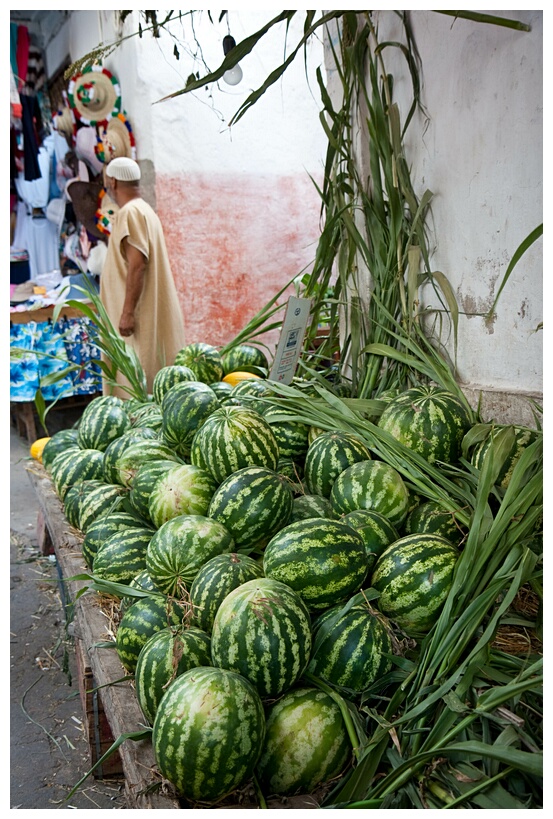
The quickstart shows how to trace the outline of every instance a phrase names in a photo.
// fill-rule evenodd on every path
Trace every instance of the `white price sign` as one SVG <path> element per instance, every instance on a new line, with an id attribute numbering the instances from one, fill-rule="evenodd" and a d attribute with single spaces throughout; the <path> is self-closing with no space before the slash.
<path id="1" fill-rule="evenodd" d="M 288 384 L 292 381 L 302 349 L 304 337 L 308 322 L 311 303 L 310 299 L 290 297 L 287 305 L 279 341 L 271 370 L 269 374 L 269 379 L 281 383 Z"/>

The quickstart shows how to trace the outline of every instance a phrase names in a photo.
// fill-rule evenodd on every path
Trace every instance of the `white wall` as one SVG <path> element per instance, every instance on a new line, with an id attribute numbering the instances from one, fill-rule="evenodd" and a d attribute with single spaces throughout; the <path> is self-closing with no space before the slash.
<path id="1" fill-rule="evenodd" d="M 510 403 L 515 407 L 517 393 L 536 395 L 543 390 L 542 333 L 537 329 L 543 317 L 542 280 L 542 239 L 535 243 L 515 268 L 501 296 L 494 316 L 489 322 L 482 315 L 489 311 L 510 261 L 519 244 L 543 221 L 543 87 L 542 11 L 489 12 L 531 24 L 531 33 L 461 20 L 429 11 L 414 11 L 410 14 L 415 42 L 421 56 L 423 85 L 422 97 L 429 119 L 418 116 L 407 131 L 406 154 L 415 188 L 420 197 L 426 188 L 433 192 L 431 235 L 434 248 L 432 267 L 447 275 L 455 291 L 460 307 L 458 368 L 461 382 L 475 399 L 481 387 L 492 394 L 486 396 L 489 411 L 507 417 L 510 409 L 501 392 L 514 397 Z M 406 117 L 409 82 L 404 60 L 391 48 L 384 54 L 387 70 L 393 74 L 402 117 Z M 397 21 L 392 12 L 379 13 L 380 39 L 403 37 Z M 426 292 L 426 302 L 436 306 L 436 297 Z"/>

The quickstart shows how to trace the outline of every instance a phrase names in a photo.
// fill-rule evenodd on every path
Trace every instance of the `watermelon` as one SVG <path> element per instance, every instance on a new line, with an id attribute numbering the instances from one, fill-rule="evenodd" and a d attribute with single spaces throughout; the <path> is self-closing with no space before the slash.
<path id="1" fill-rule="evenodd" d="M 302 483 L 303 470 L 302 465 L 294 461 L 291 458 L 283 457 L 279 459 L 276 469 L 276 472 L 287 480 L 294 495 L 303 494 L 304 490 Z"/>
<path id="2" fill-rule="evenodd" d="M 86 495 L 91 489 L 91 484 L 95 485 L 101 481 L 82 481 L 68 488 L 63 503 L 64 515 L 70 525 L 75 529 L 79 529 L 78 514 L 78 506 L 81 496 Z"/>
<path id="3" fill-rule="evenodd" d="M 242 380 L 235 384 L 229 397 L 229 400 L 234 399 L 238 400 L 242 405 L 254 410 L 263 415 L 267 405 L 262 396 L 267 396 L 272 392 L 268 381 L 256 377 L 252 375 L 249 378 Z"/>
<path id="4" fill-rule="evenodd" d="M 162 422 L 163 418 L 160 406 L 153 402 L 146 402 L 138 407 L 130 414 L 131 422 L 131 428 L 150 429 L 155 433 L 155 437 L 161 438 Z"/>
<path id="5" fill-rule="evenodd" d="M 136 513 L 147 521 L 151 521 L 149 513 L 149 504 L 154 485 L 158 478 L 176 466 L 175 461 L 164 459 L 157 460 L 149 460 L 139 466 L 132 483 L 129 493 L 129 501 L 132 508 Z"/>
<path id="6" fill-rule="evenodd" d="M 304 481 L 309 494 L 319 494 L 325 497 L 330 497 L 332 486 L 337 477 L 347 468 L 358 462 L 369 460 L 371 455 L 367 445 L 359 438 L 351 433 L 326 431 L 321 433 L 314 438 L 307 451 L 304 464 Z"/>
<path id="7" fill-rule="evenodd" d="M 156 587 L 147 570 L 148 569 L 142 569 L 127 583 L 128 587 L 141 591 L 148 592 L 156 592 L 161 594 L 160 590 Z M 126 609 L 140 598 L 131 594 L 122 596 L 120 603 L 120 610 L 122 614 Z"/>
<path id="8" fill-rule="evenodd" d="M 94 410 L 83 413 L 78 429 L 78 444 L 83 449 L 97 449 L 104 452 L 112 441 L 118 438 L 131 427 L 131 421 L 124 407 L 113 403 L 103 403 Z M 91 404 L 86 409 L 90 410 Z"/>
<path id="9" fill-rule="evenodd" d="M 267 370 L 269 369 L 269 363 L 266 354 L 259 348 L 250 344 L 237 344 L 226 351 L 222 356 L 223 371 L 225 375 L 237 371 L 241 371 L 245 367 L 258 367 Z"/>
<path id="10" fill-rule="evenodd" d="M 196 375 L 190 367 L 182 365 L 167 365 L 159 370 L 154 377 L 152 389 L 153 399 L 158 405 L 162 405 L 162 400 L 169 389 L 178 383 L 197 380 Z"/>
<path id="11" fill-rule="evenodd" d="M 215 491 L 210 502 L 207 515 L 223 524 L 234 538 L 237 552 L 250 553 L 256 548 L 263 548 L 273 535 L 287 523 L 291 513 L 293 502 L 293 493 L 285 479 L 272 470 L 263 467 L 251 466 L 239 470 L 226 478 Z"/>
<path id="12" fill-rule="evenodd" d="M 118 457 L 114 467 L 115 482 L 131 490 L 135 477 L 140 467 L 148 461 L 161 460 L 169 460 L 179 464 L 183 463 L 182 459 L 176 454 L 171 446 L 157 439 L 142 438 L 142 439 L 131 443 Z"/>
<path id="13" fill-rule="evenodd" d="M 132 529 L 144 530 L 146 523 L 135 515 L 125 511 L 110 512 L 92 522 L 88 527 L 81 545 L 83 557 L 88 568 L 92 568 L 95 555 L 99 549 L 108 539 L 114 532 L 125 531 Z M 151 535 L 156 531 L 152 526 Z"/>
<path id="14" fill-rule="evenodd" d="M 51 479 L 58 497 L 63 501 L 66 493 L 69 488 L 80 481 L 92 479 L 102 480 L 104 475 L 103 467 L 104 459 L 104 453 L 96 449 L 68 450 L 57 455 L 51 464 Z"/>
<path id="15" fill-rule="evenodd" d="M 365 460 L 354 464 L 339 474 L 332 487 L 330 498 L 335 515 L 340 516 L 355 510 L 364 509 L 375 511 L 387 518 L 392 525 L 397 528 L 404 522 L 409 510 L 409 492 L 401 476 L 395 469 L 385 462 L 376 460 Z"/>
<path id="16" fill-rule="evenodd" d="M 195 342 L 187 345 L 178 352 L 174 361 L 174 365 L 182 365 L 190 368 L 194 373 L 197 380 L 206 384 L 221 380 L 223 375 L 222 357 L 218 349 L 212 345 L 204 342 Z"/>
<path id="17" fill-rule="evenodd" d="M 302 494 L 294 498 L 292 512 L 289 522 L 292 523 L 309 518 L 317 517 L 332 518 L 334 517 L 332 506 L 329 499 L 321 495 Z"/>
<path id="18" fill-rule="evenodd" d="M 300 677 L 307 665 L 311 649 L 311 627 L 309 613 L 300 595 L 287 585 L 271 578 L 259 578 L 247 581 L 231 591 L 221 603 L 215 616 L 211 637 L 213 665 L 239 673 L 253 684 L 262 698 L 278 696 L 290 688 Z"/>
<path id="19" fill-rule="evenodd" d="M 162 426 L 162 436 L 165 443 L 174 449 L 180 457 L 185 458 L 189 457 L 193 436 L 212 412 L 219 408 L 220 404 L 214 392 L 207 384 L 200 381 L 180 382 L 170 388 L 163 399 L 161 407 L 163 419 Z"/>
<path id="20" fill-rule="evenodd" d="M 232 393 L 233 386 L 227 382 L 223 381 L 218 381 L 209 384 L 210 388 L 213 390 L 222 405 L 230 396 L 231 391 Z"/>
<path id="21" fill-rule="evenodd" d="M 155 633 L 165 628 L 179 626 L 183 618 L 183 610 L 179 605 L 162 595 L 153 594 L 146 597 L 140 598 L 125 610 L 116 632 L 116 650 L 120 661 L 123 666 L 130 674 L 134 673 L 140 652 L 147 640 Z"/>
<path id="22" fill-rule="evenodd" d="M 269 405 L 263 412 L 263 417 L 268 422 L 277 442 L 280 457 L 289 458 L 300 463 L 303 463 L 309 444 L 308 440 L 309 426 L 299 421 L 282 419 L 283 411 L 277 407 Z"/>
<path id="23" fill-rule="evenodd" d="M 42 452 L 42 464 L 48 473 L 50 472 L 52 463 L 55 457 L 62 452 L 69 450 L 76 450 L 80 448 L 77 442 L 78 433 L 78 429 L 65 429 L 54 433 L 46 443 Z"/>
<path id="24" fill-rule="evenodd" d="M 307 794 L 342 773 L 352 756 L 352 748 L 340 709 L 330 695 L 316 688 L 301 686 L 284 694 L 279 700 L 268 707 L 266 715 L 266 736 L 255 773 L 264 794 L 291 795 L 300 793 Z"/>
<path id="25" fill-rule="evenodd" d="M 124 530 L 116 531 L 108 537 L 98 549 L 94 557 L 92 569 L 95 576 L 100 579 L 116 583 L 127 584 L 141 571 L 146 569 L 146 550 L 154 534 L 150 528 L 145 527 L 141 528 L 134 527 Z"/>
<path id="26" fill-rule="evenodd" d="M 430 463 L 437 461 L 450 464 L 458 460 L 460 455 L 463 437 L 471 426 L 471 416 L 469 410 L 457 395 L 439 387 L 429 386 L 418 386 L 407 390 L 388 402 L 378 421 L 378 426 L 406 447 L 417 453 Z"/>
<path id="27" fill-rule="evenodd" d="M 360 533 L 363 539 L 367 555 L 369 571 L 373 567 L 377 559 L 387 546 L 399 539 L 399 533 L 386 517 L 372 510 L 358 509 L 343 515 L 340 519 Z"/>
<path id="28" fill-rule="evenodd" d="M 85 534 L 92 523 L 99 518 L 109 513 L 123 508 L 126 496 L 126 492 L 124 488 L 117 484 L 111 484 L 104 481 L 98 481 L 95 486 L 91 486 L 89 491 L 78 499 L 77 514 L 78 528 Z"/>
<path id="29" fill-rule="evenodd" d="M 251 777 L 260 754 L 265 734 L 265 715 L 260 697 L 250 682 L 234 672 L 219 668 L 201 667 L 185 672 L 172 682 L 159 704 L 153 726 L 152 741 L 156 762 L 162 776 L 172 783 L 178 794 L 193 802 L 214 802 L 231 792 Z"/>
<path id="30" fill-rule="evenodd" d="M 155 633 L 146 641 L 139 654 L 135 671 L 135 691 L 141 709 L 148 722 L 152 725 L 160 701 L 169 685 L 179 676 L 189 670 L 201 666 L 211 666 L 211 644 L 209 635 L 195 627 L 173 629 L 168 627 Z"/>
<path id="31" fill-rule="evenodd" d="M 345 599 L 360 589 L 367 575 L 368 567 L 366 551 L 361 535 L 342 521 L 319 517 L 314 517 L 292 523 L 280 530 L 268 543 L 263 553 L 263 569 L 265 576 L 286 584 L 299 594 L 310 611 L 323 610 Z"/>
<path id="32" fill-rule="evenodd" d="M 462 526 L 456 521 L 455 514 L 444 508 L 439 502 L 429 500 L 417 504 L 409 513 L 404 525 L 405 534 L 428 533 L 441 535 L 457 546 L 466 533 Z"/>
<path id="33" fill-rule="evenodd" d="M 541 433 L 536 430 L 527 427 L 511 426 L 513 434 L 512 443 L 499 469 L 496 484 L 501 490 L 505 491 L 509 485 L 514 468 L 525 448 L 536 440 Z M 506 429 L 506 425 L 496 425 L 491 428 L 490 432 L 471 452 L 470 462 L 477 470 L 481 470 L 484 460 L 490 449 L 499 431 Z"/>
<path id="34" fill-rule="evenodd" d="M 386 548 L 377 561 L 372 573 L 371 584 L 380 594 L 376 605 L 385 616 L 394 621 L 411 637 L 426 633 L 436 621 L 452 585 L 453 575 L 459 554 L 458 549 L 448 540 L 438 535 L 425 533 L 404 536 Z"/>
<path id="35" fill-rule="evenodd" d="M 234 543 L 230 534 L 222 524 L 205 516 L 193 514 L 185 514 L 173 518 L 162 524 L 150 541 L 146 555 L 146 567 L 154 583 L 163 593 L 174 596 L 181 596 L 182 591 L 189 589 L 200 568 L 212 557 L 233 550 Z"/>
<path id="36" fill-rule="evenodd" d="M 205 562 L 196 575 L 190 587 L 189 597 L 194 613 L 194 623 L 205 632 L 211 633 L 215 616 L 221 602 L 231 591 L 247 581 L 261 577 L 263 573 L 262 566 L 250 556 L 230 552 L 214 556 Z"/>
<path id="37" fill-rule="evenodd" d="M 313 625 L 313 634 L 314 644 L 308 671 L 338 690 L 344 696 L 361 694 L 366 688 L 379 679 L 391 669 L 392 645 L 389 626 L 378 612 L 373 610 L 369 604 L 359 595 L 359 603 L 354 598 L 343 606 L 336 606 L 326 611 L 317 618 Z"/>
<path id="38" fill-rule="evenodd" d="M 177 465 L 160 475 L 153 486 L 148 508 L 150 521 L 158 528 L 172 518 L 182 515 L 206 515 L 212 497 L 217 487 L 216 481 L 207 471 L 191 464 Z"/>
<path id="39" fill-rule="evenodd" d="M 271 427 L 263 417 L 255 411 L 242 406 L 222 406 L 209 416 L 195 434 L 190 456 L 192 464 L 200 454 L 200 463 L 206 467 L 219 484 L 232 473 L 249 466 L 260 466 L 275 470 L 279 459 L 279 448 Z"/>
<path id="40" fill-rule="evenodd" d="M 149 428 L 131 428 L 109 444 L 104 453 L 104 480 L 109 483 L 114 484 L 120 483 L 120 478 L 117 466 L 118 459 L 124 454 L 131 444 L 140 442 L 146 439 L 151 440 L 158 440 L 155 431 Z"/>

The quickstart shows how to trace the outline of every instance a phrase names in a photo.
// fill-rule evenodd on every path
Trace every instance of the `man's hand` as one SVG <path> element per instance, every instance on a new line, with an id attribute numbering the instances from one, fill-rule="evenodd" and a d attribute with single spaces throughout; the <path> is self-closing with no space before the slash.
<path id="1" fill-rule="evenodd" d="M 123 312 L 120 317 L 119 328 L 120 335 L 123 337 L 127 337 L 132 335 L 134 331 L 135 327 L 135 318 L 133 313 Z"/>

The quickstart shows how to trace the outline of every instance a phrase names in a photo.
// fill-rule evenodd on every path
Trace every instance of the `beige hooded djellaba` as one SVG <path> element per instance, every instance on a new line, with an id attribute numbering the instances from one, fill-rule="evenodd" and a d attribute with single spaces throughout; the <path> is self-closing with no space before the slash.
<path id="1" fill-rule="evenodd" d="M 127 266 L 122 243 L 125 237 L 147 260 L 144 277 L 144 287 L 136 308 L 134 334 L 124 339 L 126 343 L 135 349 L 146 375 L 148 392 L 151 394 L 154 376 L 161 367 L 173 364 L 176 354 L 185 345 L 183 320 L 166 246 L 162 226 L 158 216 L 149 204 L 141 198 L 135 198 L 126 203 L 118 210 L 113 219 L 107 254 L 100 278 L 100 298 L 113 326 L 118 329 L 125 297 L 127 274 Z M 104 392 L 128 398 L 130 393 L 110 386 L 104 383 Z M 121 384 L 128 383 L 119 372 L 116 380 Z"/>

